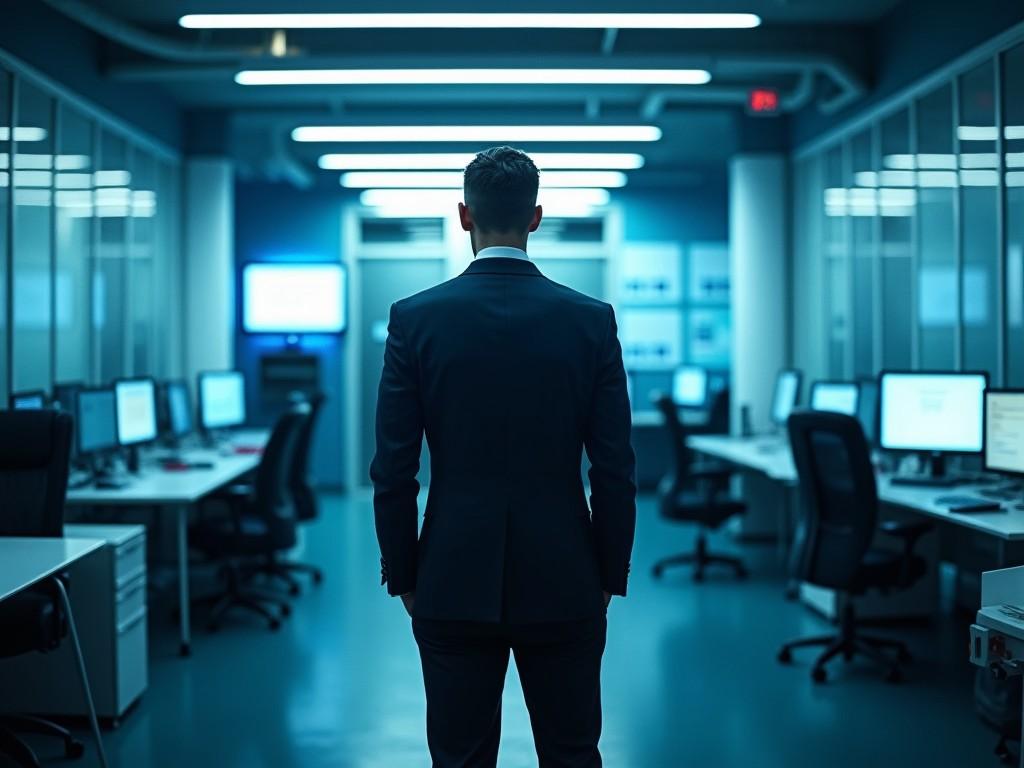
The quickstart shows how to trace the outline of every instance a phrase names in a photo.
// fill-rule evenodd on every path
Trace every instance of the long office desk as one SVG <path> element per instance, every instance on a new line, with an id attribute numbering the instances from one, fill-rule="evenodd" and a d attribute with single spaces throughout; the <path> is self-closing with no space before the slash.
<path id="1" fill-rule="evenodd" d="M 0 602 L 58 574 L 76 562 L 102 548 L 106 542 L 96 539 L 2 537 L 0 541 Z M 78 638 L 77 626 L 66 593 L 59 587 L 67 618 L 85 698 L 90 715 L 90 724 L 96 742 L 101 765 L 107 766 L 102 740 L 91 697 L 84 660 Z"/>
<path id="2" fill-rule="evenodd" d="M 953 513 L 936 502 L 942 497 L 952 495 L 977 496 L 983 486 L 965 485 L 947 488 L 894 485 L 889 476 L 880 475 L 878 479 L 879 500 L 883 503 L 900 507 L 950 524 L 972 529 L 1005 541 L 1024 541 L 1024 510 L 1013 508 L 995 512 L 963 514 Z M 698 452 L 761 473 L 783 485 L 796 485 L 798 477 L 788 444 L 774 438 L 757 437 L 749 438 L 725 436 L 693 436 L 687 439 L 689 447 Z"/>
<path id="3" fill-rule="evenodd" d="M 176 514 L 176 530 L 180 610 L 181 656 L 189 656 L 191 652 L 191 632 L 189 586 L 188 513 L 193 506 L 207 496 L 256 468 L 260 460 L 260 454 L 255 452 L 246 453 L 222 452 L 210 449 L 194 448 L 178 452 L 188 461 L 213 463 L 213 468 L 188 469 L 181 471 L 168 471 L 154 465 L 144 465 L 139 475 L 132 476 L 128 486 L 118 489 L 100 489 L 92 487 L 68 490 L 67 499 L 68 506 L 139 507 L 159 507 L 171 510 Z M 227 450 L 233 445 L 262 446 L 269 436 L 265 430 L 248 430 L 233 434 Z"/>

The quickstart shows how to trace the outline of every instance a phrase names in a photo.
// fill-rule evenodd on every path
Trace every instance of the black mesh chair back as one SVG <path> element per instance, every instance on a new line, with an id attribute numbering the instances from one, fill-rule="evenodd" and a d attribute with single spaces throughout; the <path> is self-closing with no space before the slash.
<path id="1" fill-rule="evenodd" d="M 318 507 L 315 494 L 309 484 L 309 460 L 316 423 L 326 397 L 321 392 L 315 392 L 308 399 L 309 414 L 298 435 L 289 478 L 290 489 L 298 521 L 307 521 L 316 518 L 318 514 Z"/>
<path id="2" fill-rule="evenodd" d="M 671 396 L 666 394 L 658 396 L 655 402 L 655 406 L 662 416 L 669 445 L 671 460 L 670 468 L 663 480 L 659 490 L 663 494 L 673 495 L 682 491 L 689 473 L 689 469 L 692 463 L 692 453 L 686 445 L 687 431 L 679 416 L 678 409 Z"/>
<path id="3" fill-rule="evenodd" d="M 869 450 L 861 425 L 855 417 L 837 413 L 800 410 L 792 413 L 788 421 L 790 441 L 799 478 L 803 507 L 794 542 L 793 576 L 803 581 L 830 588 L 846 589 L 853 583 L 876 531 L 878 508 L 876 481 Z"/>
<path id="4" fill-rule="evenodd" d="M 706 427 L 702 431 L 707 434 L 728 434 L 730 430 L 730 391 L 728 387 L 724 387 L 712 395 Z"/>
<path id="5" fill-rule="evenodd" d="M 73 420 L 67 413 L 49 410 L 0 411 L 0 536 L 63 537 L 64 504 L 68 482 Z"/>
<path id="6" fill-rule="evenodd" d="M 273 429 L 256 471 L 253 500 L 253 512 L 265 521 L 276 548 L 282 549 L 294 546 L 296 535 L 295 530 L 296 518 L 288 481 L 299 435 L 309 415 L 307 406 L 301 405 L 289 410 L 280 416 Z"/>

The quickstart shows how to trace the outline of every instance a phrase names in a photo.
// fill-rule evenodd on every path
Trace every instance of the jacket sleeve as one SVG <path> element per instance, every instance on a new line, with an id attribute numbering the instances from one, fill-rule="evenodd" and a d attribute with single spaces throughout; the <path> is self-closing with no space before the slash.
<path id="1" fill-rule="evenodd" d="M 613 309 L 609 307 L 604 341 L 599 352 L 595 390 L 585 438 L 585 446 L 590 462 L 591 509 L 603 589 L 610 594 L 625 596 L 635 529 L 636 509 L 635 459 L 631 443 L 631 417 L 626 378 Z"/>
<path id="2" fill-rule="evenodd" d="M 370 467 L 370 474 L 374 489 L 374 507 L 376 531 L 381 552 L 382 584 L 386 583 L 390 595 L 400 595 L 414 591 L 416 586 L 418 521 L 417 499 L 419 484 L 417 480 L 424 427 L 415 356 L 402 329 L 397 305 L 392 305 L 376 410 L 376 452 Z"/>

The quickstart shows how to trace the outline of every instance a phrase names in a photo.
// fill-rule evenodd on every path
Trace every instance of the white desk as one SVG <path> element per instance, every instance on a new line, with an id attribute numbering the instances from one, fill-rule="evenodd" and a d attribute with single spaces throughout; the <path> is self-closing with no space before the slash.
<path id="1" fill-rule="evenodd" d="M 95 539 L 38 538 L 4 537 L 0 539 L 0 602 L 22 591 L 61 572 L 77 561 L 101 549 L 106 542 Z M 58 588 L 62 599 L 77 660 L 78 669 L 90 717 L 90 723 L 97 745 L 101 766 L 107 766 L 106 758 L 90 691 L 76 625 L 69 601 L 62 584 Z"/>
<path id="2" fill-rule="evenodd" d="M 141 473 L 132 477 L 129 485 L 120 489 L 99 489 L 95 488 L 69 489 L 65 502 L 70 506 L 138 507 L 157 506 L 173 510 L 176 515 L 180 613 L 181 655 L 188 656 L 191 652 L 191 639 L 187 532 L 189 509 L 209 494 L 229 484 L 257 467 L 262 456 L 258 453 L 230 453 L 230 446 L 260 447 L 266 443 L 270 433 L 264 430 L 248 430 L 232 433 L 224 453 L 211 449 L 191 448 L 177 452 L 188 462 L 212 462 L 213 468 L 166 471 L 143 460 Z"/>
<path id="3" fill-rule="evenodd" d="M 950 488 L 893 485 L 890 476 L 878 476 L 878 490 L 880 502 L 903 508 L 951 524 L 979 531 L 1005 541 L 1024 541 L 1024 510 L 1012 509 L 997 512 L 964 514 L 952 513 L 947 508 L 936 503 L 937 499 L 946 496 L 978 496 L 983 486 L 961 485 Z M 788 444 L 764 437 L 745 438 L 726 436 L 693 436 L 688 439 L 688 444 L 693 450 L 761 473 L 778 482 L 789 485 L 798 483 L 797 473 Z"/>

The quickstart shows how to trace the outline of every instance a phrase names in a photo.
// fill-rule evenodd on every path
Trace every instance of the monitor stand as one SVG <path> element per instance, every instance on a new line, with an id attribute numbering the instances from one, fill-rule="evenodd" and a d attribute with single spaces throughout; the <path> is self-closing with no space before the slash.
<path id="1" fill-rule="evenodd" d="M 920 474 L 910 475 L 894 475 L 891 479 L 892 485 L 942 488 L 946 488 L 954 486 L 961 482 L 958 478 L 947 474 L 945 457 L 940 454 L 927 454 L 925 457 L 926 471 Z"/>

